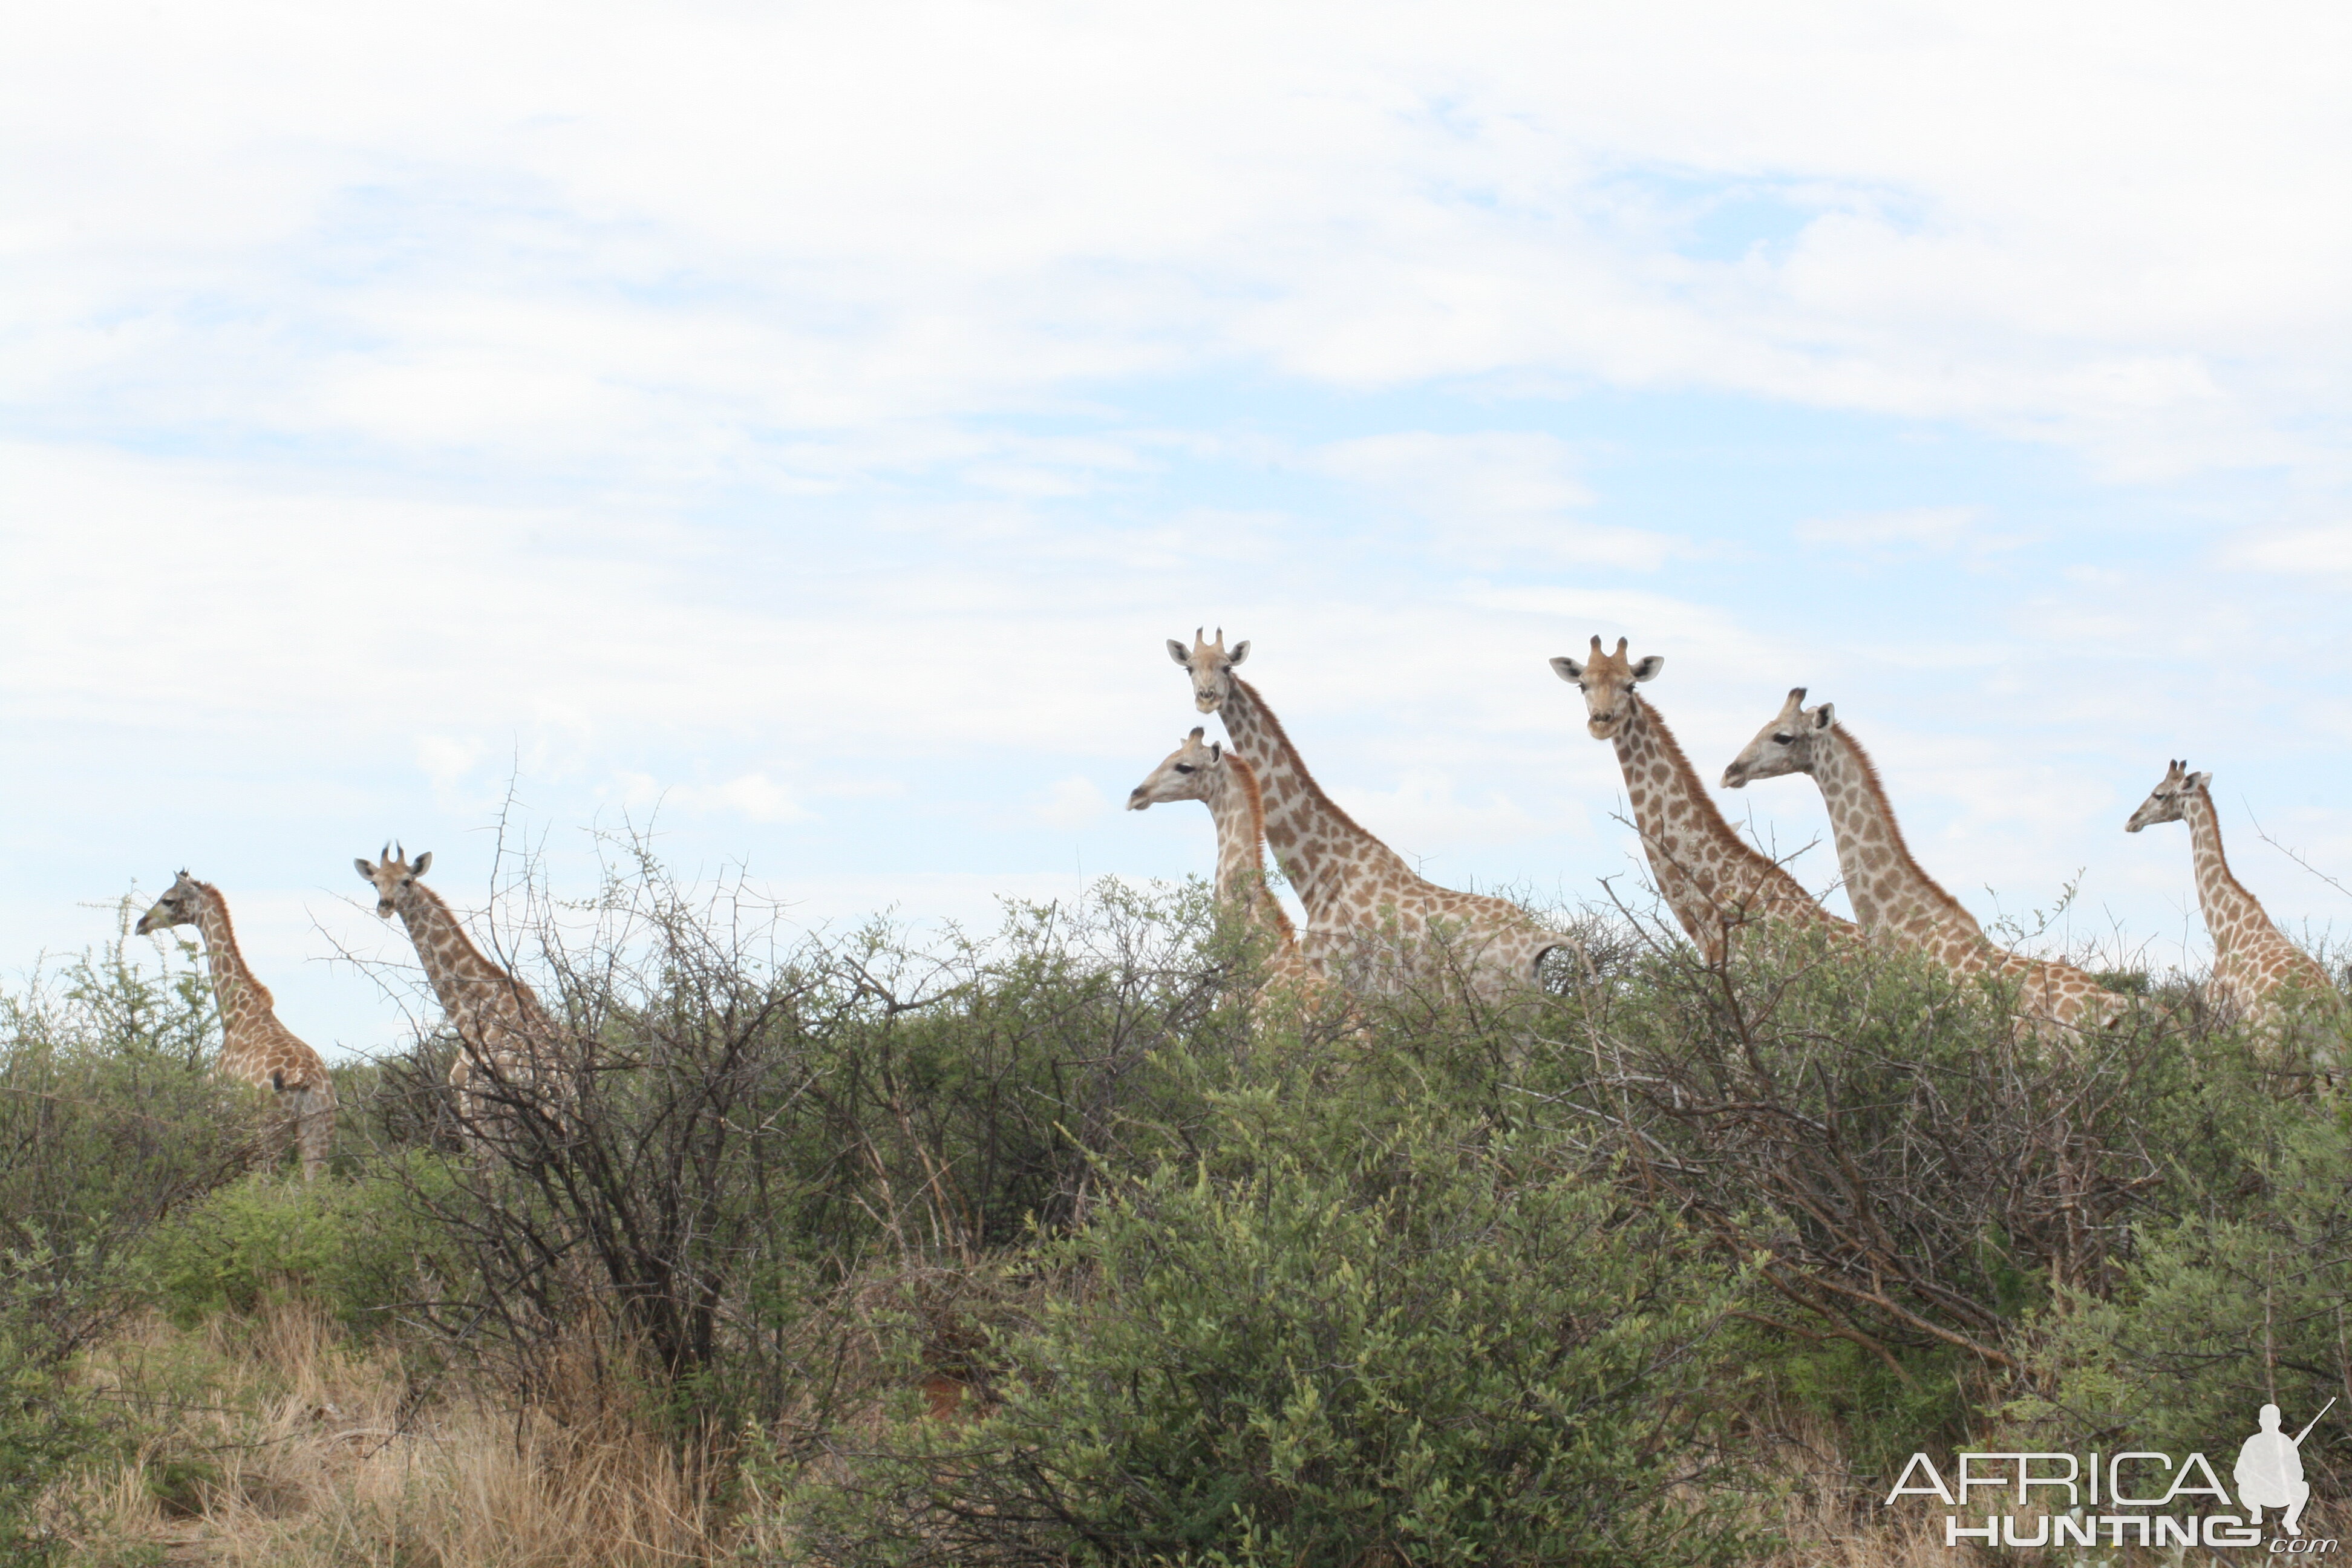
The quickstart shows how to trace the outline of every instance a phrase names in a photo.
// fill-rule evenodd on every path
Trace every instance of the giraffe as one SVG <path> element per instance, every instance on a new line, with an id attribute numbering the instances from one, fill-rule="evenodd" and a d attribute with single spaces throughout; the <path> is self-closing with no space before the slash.
<path id="1" fill-rule="evenodd" d="M 1629 804 L 1658 889 L 1678 921 L 1711 963 L 1723 959 L 1728 932 L 1762 918 L 1781 921 L 1798 930 L 1832 931 L 1847 940 L 1857 935 L 1852 924 L 1830 913 L 1783 868 L 1745 842 L 1717 809 L 1663 718 L 1634 689 L 1662 672 L 1662 655 L 1628 661 L 1626 638 L 1610 654 L 1596 635 L 1583 661 L 1565 656 L 1549 660 L 1556 675 L 1580 688 L 1585 697 L 1590 734 L 1612 742 L 1626 784 Z"/>
<path id="2" fill-rule="evenodd" d="M 222 1046 L 215 1069 L 227 1076 L 271 1091 L 273 1101 L 262 1141 L 263 1160 L 273 1166 L 291 1138 L 299 1149 L 304 1181 L 314 1181 L 327 1163 L 331 1150 L 337 1101 L 330 1076 L 319 1054 L 277 1019 L 272 994 L 244 963 L 236 940 L 226 899 L 215 886 L 196 880 L 184 869 L 134 927 L 140 936 L 183 924 L 196 924 L 205 944 L 210 975 L 222 1021 Z"/>
<path id="3" fill-rule="evenodd" d="M 1129 809 L 1141 811 L 1151 805 L 1182 800 L 1202 800 L 1210 808 L 1217 835 L 1216 897 L 1269 943 L 1263 966 L 1268 986 L 1281 981 L 1306 992 L 1320 986 L 1323 978 L 1303 955 L 1291 920 L 1266 885 L 1263 861 L 1265 820 L 1262 792 L 1254 770 L 1238 753 L 1227 752 L 1219 743 L 1203 743 L 1204 728 L 1195 727 L 1181 744 L 1131 792 Z"/>
<path id="4" fill-rule="evenodd" d="M 2126 824 L 2126 831 L 2136 834 L 2152 824 L 2180 821 L 2188 823 L 2201 910 L 2216 952 L 2208 994 L 2259 1026 L 2275 1027 L 2281 1016 L 2281 994 L 2298 987 L 2313 996 L 2341 1002 L 2323 966 L 2283 935 L 2256 899 L 2236 879 L 2226 862 L 2216 809 L 2210 795 L 2210 773 L 2188 773 L 2185 761 L 2171 761 L 2164 777 Z"/>
<path id="5" fill-rule="evenodd" d="M 1556 949 L 1576 947 L 1573 938 L 1538 925 L 1526 911 L 1505 900 L 1442 888 L 1414 874 L 1397 853 L 1349 818 L 1316 782 L 1280 722 L 1255 689 L 1233 673 L 1250 650 L 1246 639 L 1226 650 L 1221 628 L 1212 643 L 1197 629 L 1192 648 L 1172 638 L 1166 643 L 1171 658 L 1191 676 L 1198 710 L 1221 714 L 1235 752 L 1248 760 L 1261 787 L 1266 844 L 1306 909 L 1307 931 L 1301 945 L 1305 957 L 1335 974 L 1392 938 L 1416 943 L 1429 936 L 1461 944 L 1474 988 L 1491 994 L 1536 984 L 1542 956 Z"/>
<path id="6" fill-rule="evenodd" d="M 2039 1032 L 2112 1027 L 2123 1016 L 2127 1004 L 2084 972 L 2063 963 L 2036 960 L 1994 945 L 1963 905 L 1925 872 L 1909 852 L 1874 765 L 1854 737 L 1835 721 L 1833 703 L 1804 708 L 1805 688 L 1790 691 L 1780 711 L 1725 770 L 1724 786 L 1740 789 L 1753 780 L 1801 772 L 1813 777 L 1828 808 L 1845 887 L 1863 932 L 1924 953 L 1957 976 L 1992 976 L 2019 986 L 2020 1006 Z"/>
<path id="7" fill-rule="evenodd" d="M 412 864 L 388 845 L 376 864 L 360 857 L 353 862 L 361 876 L 377 889 L 380 917 L 400 916 L 446 1014 L 459 1036 L 460 1048 L 448 1079 L 457 1094 L 459 1121 L 469 1141 L 479 1141 L 485 1123 L 504 1120 L 554 1069 L 559 1033 L 531 987 L 480 952 L 446 902 L 419 880 L 433 860 L 427 850 Z"/>

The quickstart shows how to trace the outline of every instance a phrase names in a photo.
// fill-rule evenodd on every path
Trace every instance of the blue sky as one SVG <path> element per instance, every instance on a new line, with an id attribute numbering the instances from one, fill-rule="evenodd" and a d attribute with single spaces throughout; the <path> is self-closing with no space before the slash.
<path id="1" fill-rule="evenodd" d="M 2119 829 L 2171 755 L 2213 771 L 2240 872 L 2291 929 L 2343 927 L 2348 901 L 2257 837 L 2255 825 L 2352 880 L 2347 633 L 2352 116 L 2335 79 L 2352 20 L 2318 5 L 2226 19 L 2185 7 L 1849 6 L 1069 7 L 1037 5 L 289 8 L 231 4 L 197 18 L 95 5 L 30 19 L 0 68 L 0 711 L 13 743 L 0 827 L 0 967 L 99 938 L 107 900 L 188 866 L 229 891 L 248 951 L 298 1032 L 353 1048 L 396 1040 L 403 1012 L 333 952 L 400 953 L 348 865 L 397 835 L 462 907 L 488 903 L 495 824 L 509 789 L 561 890 L 588 887 L 591 831 L 650 821 L 688 875 L 736 865 L 811 926 L 877 911 L 985 921 L 996 898 L 1207 871 L 1206 813 L 1118 807 L 1194 719 L 1162 640 L 1222 623 L 1332 793 L 1438 880 L 1580 900 L 1634 866 L 1612 763 L 1544 662 L 1599 632 L 1668 658 L 1654 698 L 1710 774 L 1802 683 L 1874 748 L 1922 860 L 1983 915 L 2044 907 L 2080 873 L 2069 938 L 2194 963 L 2203 943 L 2180 836 Z M 1788 780 L 1721 799 L 1784 851 L 1823 832 L 1812 791 Z M 1825 845 L 1796 862 L 1817 889 L 1834 879 Z"/>

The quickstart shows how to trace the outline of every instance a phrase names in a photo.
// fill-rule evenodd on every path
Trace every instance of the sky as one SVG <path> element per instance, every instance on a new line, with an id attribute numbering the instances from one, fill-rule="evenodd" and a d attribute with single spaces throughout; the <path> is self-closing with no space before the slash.
<path id="1" fill-rule="evenodd" d="M 461 910 L 490 906 L 501 840 L 537 847 L 558 895 L 593 889 L 596 835 L 642 830 L 688 880 L 739 873 L 813 931 L 871 916 L 990 925 L 997 901 L 1210 870 L 1208 814 L 1122 802 L 1199 718 L 1163 642 L 1221 626 L 1332 795 L 1436 881 L 1578 903 L 1641 878 L 1614 762 L 1546 662 L 1601 635 L 1667 661 L 1647 693 L 1710 781 L 1800 684 L 1873 750 L 1919 860 L 1987 921 L 2072 904 L 2041 942 L 2173 965 L 2206 952 L 2182 830 L 2120 831 L 2171 756 L 2210 771 L 2239 874 L 2296 935 L 2346 931 L 2352 876 L 2346 596 L 2352 570 L 2352 114 L 2343 6 L 1700 5 L 268 5 L 166 8 L 95 2 L 13 16 L 0 89 L 0 982 L 110 935 L 115 901 L 188 868 L 221 886 L 288 1025 L 331 1053 L 396 1045 L 414 1011 L 336 955 L 407 956 L 350 864 L 397 837 Z M 1817 792 L 1790 778 L 1717 798 L 1816 890 L 1836 880 Z"/>

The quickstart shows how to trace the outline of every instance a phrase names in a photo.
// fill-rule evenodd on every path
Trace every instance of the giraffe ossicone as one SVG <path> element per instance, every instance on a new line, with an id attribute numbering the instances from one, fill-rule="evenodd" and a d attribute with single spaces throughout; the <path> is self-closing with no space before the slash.
<path id="1" fill-rule="evenodd" d="M 1657 889 L 1683 928 L 1712 963 L 1723 959 L 1732 932 L 1761 921 L 1852 938 L 1853 927 L 1828 912 L 1783 867 L 1745 842 L 1720 813 L 1663 718 L 1635 690 L 1663 672 L 1663 656 L 1629 658 L 1629 640 L 1622 637 L 1612 653 L 1595 634 L 1585 659 L 1562 655 L 1549 661 L 1557 676 L 1580 689 L 1585 701 L 1589 734 L 1612 742 L 1625 782 L 1628 801 Z"/>
<path id="2" fill-rule="evenodd" d="M 2063 962 L 2039 960 L 2001 948 L 1989 939 L 1971 912 L 1920 867 L 1907 847 L 1874 764 L 1854 737 L 1838 722 L 1832 702 L 1805 708 L 1806 688 L 1790 690 L 1779 710 L 1724 771 L 1724 786 L 1737 789 L 1755 781 L 1800 772 L 1814 779 L 1827 806 L 1847 895 L 1864 934 L 1922 953 L 1957 976 L 1995 978 L 2016 988 L 2018 1012 L 2038 1033 L 2063 1035 L 2116 1026 L 2129 1005 L 2086 973 Z"/>
<path id="3" fill-rule="evenodd" d="M 191 923 L 199 929 L 222 1024 L 222 1044 L 216 1071 L 268 1091 L 273 1098 L 258 1148 L 263 1161 L 273 1165 L 290 1140 L 298 1147 L 304 1180 L 316 1180 L 331 1154 L 337 1101 L 331 1078 L 319 1054 L 276 1018 L 273 995 L 246 964 L 235 937 L 226 900 L 217 887 L 197 880 L 184 868 L 135 925 L 135 934 L 145 935 Z"/>
<path id="4" fill-rule="evenodd" d="M 1475 990 L 1494 994 L 1534 985 L 1545 953 L 1579 945 L 1572 937 L 1540 925 L 1521 908 L 1505 900 L 1441 887 L 1420 877 L 1388 846 L 1352 820 L 1323 790 L 1263 697 L 1233 672 L 1250 653 L 1246 639 L 1226 648 L 1222 627 L 1211 641 L 1197 627 L 1192 647 L 1169 638 L 1169 655 L 1191 678 L 1196 709 L 1221 715 L 1234 752 L 1254 770 L 1263 800 L 1266 845 L 1307 911 L 1307 928 L 1300 943 L 1307 958 L 1352 985 L 1386 985 L 1399 972 L 1416 973 L 1433 965 L 1463 974 Z"/>
<path id="5" fill-rule="evenodd" d="M 480 1143 L 502 1133 L 521 1114 L 552 1115 L 569 1101 L 570 1086 L 563 1071 L 568 1055 L 558 1028 L 530 985 L 480 952 L 444 900 L 418 879 L 432 865 L 430 850 L 410 864 L 402 847 L 387 845 L 376 862 L 356 858 L 354 868 L 378 892 L 377 913 L 386 919 L 398 914 L 461 1046 L 448 1077 L 457 1096 L 458 1118 L 469 1142 Z"/>
<path id="6" fill-rule="evenodd" d="M 2318 962 L 2294 943 L 2278 929 L 2258 900 L 2236 879 L 2226 859 L 2217 812 L 2210 795 L 2210 773 L 2189 773 L 2185 760 L 2170 760 L 2166 773 L 2126 824 L 2126 831 L 2136 834 L 2152 825 L 2181 820 L 2189 826 L 2200 910 L 2216 952 L 2208 994 L 2259 1027 L 2274 1029 L 2283 1020 L 2283 1002 L 2296 991 L 2333 1011 L 2342 1009 L 2342 997 Z"/>

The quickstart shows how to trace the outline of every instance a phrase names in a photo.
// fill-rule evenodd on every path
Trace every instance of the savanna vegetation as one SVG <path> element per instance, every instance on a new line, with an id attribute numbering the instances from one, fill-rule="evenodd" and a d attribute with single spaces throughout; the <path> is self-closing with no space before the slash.
<path id="1" fill-rule="evenodd" d="M 2304 1413 L 2352 1388 L 2352 1121 L 2324 1077 L 2340 1044 L 2324 1011 L 2284 1038 L 2252 1038 L 2204 1011 L 2191 979 L 2126 975 L 2140 1005 L 2111 1037 L 2056 1043 L 2015 1027 L 2000 994 L 1906 962 L 1748 932 L 1718 967 L 1623 910 L 1549 915 L 1580 936 L 1539 994 L 1498 1005 L 1431 973 L 1395 994 L 1346 1004 L 1253 996 L 1255 956 L 1196 887 L 1145 894 L 1108 883 L 1079 907 L 1016 908 L 985 938 L 805 937 L 725 889 L 691 891 L 634 856 L 589 900 L 509 937 L 574 1050 L 564 1101 L 519 1104 L 488 1150 L 462 1147 L 445 1082 L 451 1039 L 337 1068 L 345 1127 L 329 1180 L 252 1169 L 256 1107 L 204 1070 L 217 1033 L 192 950 L 123 943 L 36 972 L 0 1002 L 0 1556 L 26 1562 L 394 1564 L 1590 1564 L 1943 1562 L 1941 1540 L 1879 1502 L 1914 1449 L 2233 1446 L 2264 1398 Z M 2352 1426 L 2320 1427 L 2304 1451 L 2322 1500 L 2352 1482 Z"/>

